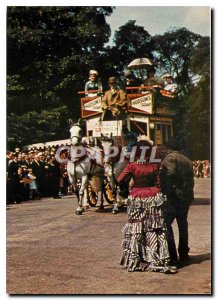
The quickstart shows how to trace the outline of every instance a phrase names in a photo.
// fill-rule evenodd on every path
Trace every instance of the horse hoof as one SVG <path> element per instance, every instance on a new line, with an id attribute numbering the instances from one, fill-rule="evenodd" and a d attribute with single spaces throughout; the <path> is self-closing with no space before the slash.
<path id="1" fill-rule="evenodd" d="M 79 210 L 75 212 L 77 215 L 82 215 L 82 210 Z"/>
<path id="2" fill-rule="evenodd" d="M 118 213 L 118 209 L 113 209 L 112 212 L 112 214 L 117 214 Z"/>
<path id="3" fill-rule="evenodd" d="M 104 206 L 101 206 L 97 208 L 96 211 L 97 212 L 102 212 L 104 210 Z"/>

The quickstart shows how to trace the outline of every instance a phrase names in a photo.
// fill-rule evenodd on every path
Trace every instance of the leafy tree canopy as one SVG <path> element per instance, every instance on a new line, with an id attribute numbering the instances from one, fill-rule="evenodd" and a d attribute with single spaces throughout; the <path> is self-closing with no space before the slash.
<path id="1" fill-rule="evenodd" d="M 179 100 L 177 104 L 177 115 L 175 119 L 175 132 L 185 153 L 191 157 L 204 158 L 209 157 L 210 123 L 210 37 L 203 37 L 184 28 L 175 28 L 161 35 L 152 36 L 141 26 L 136 25 L 136 20 L 130 20 L 115 32 L 113 46 L 106 45 L 111 33 L 110 26 L 106 22 L 106 17 L 112 13 L 114 7 L 78 7 L 44 7 L 7 7 L 7 102 L 8 146 L 11 147 L 69 137 L 67 119 L 78 119 L 80 115 L 80 105 L 77 92 L 84 89 L 84 85 L 88 78 L 89 69 L 97 69 L 101 77 L 105 91 L 108 77 L 113 75 L 123 80 L 123 71 L 133 59 L 141 57 L 149 57 L 161 63 L 157 73 L 162 74 L 168 72 L 172 74 L 179 86 Z"/>

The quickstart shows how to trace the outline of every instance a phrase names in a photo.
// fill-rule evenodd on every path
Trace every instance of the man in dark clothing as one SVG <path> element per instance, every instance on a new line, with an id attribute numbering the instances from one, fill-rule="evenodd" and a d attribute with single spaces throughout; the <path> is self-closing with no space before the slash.
<path id="1" fill-rule="evenodd" d="M 167 197 L 167 202 L 165 208 L 165 218 L 167 225 L 168 239 L 168 243 L 171 260 L 178 262 L 176 248 L 172 226 L 173 221 L 176 219 L 178 227 L 179 235 L 179 243 L 178 250 L 180 261 L 185 261 L 189 259 L 188 253 L 190 249 L 188 245 L 188 222 L 187 220 L 189 208 L 192 203 L 194 199 L 194 190 L 193 192 L 194 185 L 193 164 L 187 157 L 176 151 L 177 147 L 177 142 L 171 138 L 167 143 L 168 152 L 167 153 L 161 164 L 160 175 L 162 191 Z"/>
<path id="2" fill-rule="evenodd" d="M 60 199 L 59 192 L 60 184 L 61 170 L 59 164 L 56 160 L 55 158 L 51 158 L 49 162 L 48 163 L 48 184 L 49 182 L 51 196 L 55 199 Z"/>
<path id="3" fill-rule="evenodd" d="M 8 193 L 7 196 L 8 202 L 16 203 L 20 202 L 20 198 L 18 193 L 19 181 L 18 168 L 19 170 L 18 156 L 17 154 L 13 154 L 12 159 L 9 163 L 7 169 L 8 174 L 7 179 L 7 189 Z"/>
<path id="4" fill-rule="evenodd" d="M 31 165 L 32 171 L 33 169 L 33 173 L 36 177 L 36 179 L 38 190 L 38 192 L 40 197 L 44 196 L 45 188 L 44 189 L 45 179 L 45 165 L 42 159 L 42 153 L 38 153 L 33 161 Z"/>
<path id="5" fill-rule="evenodd" d="M 135 76 L 133 72 L 129 70 L 125 70 L 124 73 L 126 84 L 125 83 L 125 88 L 134 87 L 134 88 L 138 87 L 142 84 L 142 80 L 141 80 Z M 139 89 L 127 89 L 127 93 L 131 93 L 131 94 L 133 93 L 135 93 L 133 94 L 138 93 Z"/>

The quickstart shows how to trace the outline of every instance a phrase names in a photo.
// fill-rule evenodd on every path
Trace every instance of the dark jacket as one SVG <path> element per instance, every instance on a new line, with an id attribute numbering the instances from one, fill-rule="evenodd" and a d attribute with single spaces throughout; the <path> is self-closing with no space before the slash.
<path id="1" fill-rule="evenodd" d="M 183 202 L 190 204 L 194 199 L 194 183 L 193 164 L 187 157 L 177 151 L 169 151 L 161 163 L 160 174 L 161 188 L 163 193 L 164 193 L 170 198 L 175 198 Z"/>

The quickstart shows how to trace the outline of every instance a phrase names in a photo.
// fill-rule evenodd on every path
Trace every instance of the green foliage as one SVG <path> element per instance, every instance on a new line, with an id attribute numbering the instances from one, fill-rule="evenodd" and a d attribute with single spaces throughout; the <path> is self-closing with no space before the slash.
<path id="1" fill-rule="evenodd" d="M 176 81 L 179 85 L 180 94 L 177 104 L 177 113 L 175 121 L 175 134 L 178 138 L 180 142 L 180 146 L 187 155 L 193 159 L 210 159 L 210 71 L 210 41 L 208 37 L 203 37 L 194 34 L 186 30 L 187 29 L 182 29 L 177 32 L 170 32 L 168 37 L 167 33 L 163 36 L 155 37 L 155 42 L 157 45 L 155 54 L 160 60 L 166 71 L 175 74 Z M 177 36 L 181 39 L 181 43 L 178 47 L 179 41 Z M 172 45 L 170 50 L 169 44 Z"/>
<path id="2" fill-rule="evenodd" d="M 109 49 L 109 53 L 112 58 L 114 67 L 120 72 L 123 72 L 123 69 L 126 68 L 130 61 L 136 58 L 143 57 L 147 57 L 152 58 L 153 43 L 151 35 L 141 26 L 136 25 L 136 20 L 129 20 L 126 24 L 122 26 L 116 31 L 114 37 L 114 41 L 113 39 L 115 45 Z"/>
<path id="3" fill-rule="evenodd" d="M 108 41 L 110 34 L 110 27 L 106 22 L 105 17 L 111 14 L 113 9 L 112 7 L 35 7 L 8 7 L 7 14 L 7 102 L 8 128 L 8 140 L 9 144 L 23 144 L 33 142 L 39 142 L 56 137 L 58 140 L 67 129 L 64 122 L 60 123 L 61 133 L 55 123 L 54 113 L 60 106 L 64 106 L 71 118 L 77 118 L 80 114 L 80 105 L 77 92 L 83 89 L 90 68 L 94 68 L 95 54 L 103 50 L 103 45 Z M 64 116 L 64 111 L 57 111 L 60 116 Z M 52 127 L 51 121 L 54 121 L 54 127 Z M 44 112 L 51 112 L 52 116 Z"/>
<path id="4" fill-rule="evenodd" d="M 187 88 L 190 83 L 191 74 L 189 66 L 196 47 L 198 43 L 199 35 L 191 32 L 185 28 L 180 28 L 171 30 L 162 35 L 158 35 L 154 36 L 153 41 L 155 45 L 154 50 L 154 54 L 157 59 L 161 64 L 161 68 L 162 72 L 168 72 L 175 76 L 177 83 L 181 85 L 182 90 Z"/>
<path id="5" fill-rule="evenodd" d="M 8 126 L 7 131 L 7 137 L 8 135 L 7 143 L 9 149 L 23 145 L 41 142 L 46 142 L 50 140 L 63 139 L 69 138 L 68 128 L 68 124 L 67 122 L 70 117 L 67 106 L 59 106 L 61 107 L 50 110 L 44 110 L 40 113 L 33 111 L 28 112 L 22 115 L 17 115 L 14 113 L 12 113 L 8 116 L 7 121 Z"/>
<path id="6" fill-rule="evenodd" d="M 202 37 L 184 28 L 176 28 L 161 35 L 152 36 L 141 26 L 136 25 L 135 20 L 130 20 L 115 32 L 113 46 L 105 46 L 109 39 L 111 31 L 105 17 L 112 13 L 114 7 L 80 6 L 70 7 L 52 6 L 18 7 L 8 7 L 7 12 L 7 102 L 8 148 L 34 143 L 42 142 L 69 137 L 67 119 L 77 120 L 80 116 L 80 104 L 77 92 L 84 89 L 84 85 L 88 78 L 89 69 L 97 69 L 103 82 L 104 90 L 107 90 L 107 78 L 114 75 L 123 80 L 123 72 L 126 67 L 133 59 L 141 57 L 149 57 L 161 63 L 157 73 L 162 74 L 166 72 L 172 73 L 179 87 L 179 99 L 177 103 L 177 116 L 175 120 L 175 133 L 184 152 L 192 158 L 201 159 L 208 158 L 209 154 L 210 134 L 210 42 L 209 37 Z"/>
<path id="7" fill-rule="evenodd" d="M 53 108 L 61 103 L 68 106 L 75 114 L 79 114 L 79 104 L 74 107 L 72 99 L 77 96 L 77 91 L 83 87 L 88 72 L 94 61 L 94 53 L 103 49 L 103 45 L 108 41 L 110 34 L 110 28 L 105 20 L 105 16 L 109 15 L 112 11 L 112 7 L 80 7 L 8 7 L 7 25 L 8 25 L 7 35 L 8 51 L 8 76 L 20 75 L 16 82 L 17 86 L 21 86 L 22 90 L 14 96 L 10 88 L 8 88 L 8 111 L 22 114 L 26 111 L 33 110 L 39 112 L 43 109 Z"/>

